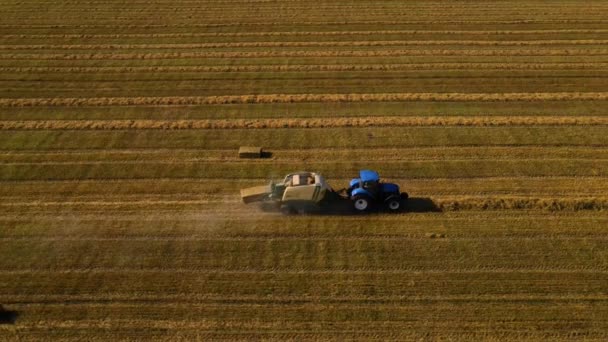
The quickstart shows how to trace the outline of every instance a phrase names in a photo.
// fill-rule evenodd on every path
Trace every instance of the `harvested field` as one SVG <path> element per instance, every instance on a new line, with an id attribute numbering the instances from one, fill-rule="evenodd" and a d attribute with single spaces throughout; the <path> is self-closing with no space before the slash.
<path id="1" fill-rule="evenodd" d="M 0 289 L 0 340 L 279 340 L 489 340 L 606 341 L 608 335 L 608 4 L 601 1 L 400 1 L 194 0 L 74 1 L 23 0 L 0 3 Z M 288 172 L 307 170 L 321 172 L 337 190 L 364 168 L 376 169 L 385 180 L 400 184 L 411 196 L 405 211 L 398 214 L 285 216 L 240 203 L 239 190 L 282 178 Z M 264 159 L 238 158 L 240 146 L 263 146 Z"/>

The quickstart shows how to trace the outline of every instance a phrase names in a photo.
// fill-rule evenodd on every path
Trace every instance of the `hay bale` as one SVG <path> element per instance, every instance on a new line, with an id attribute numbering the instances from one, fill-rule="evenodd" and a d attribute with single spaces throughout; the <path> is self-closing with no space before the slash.
<path id="1" fill-rule="evenodd" d="M 441 238 L 445 238 L 447 236 L 443 233 L 427 233 L 424 235 L 428 238 L 433 239 Z"/>
<path id="2" fill-rule="evenodd" d="M 245 146 L 241 146 L 239 149 L 239 158 L 261 158 L 263 152 L 261 147 Z"/>

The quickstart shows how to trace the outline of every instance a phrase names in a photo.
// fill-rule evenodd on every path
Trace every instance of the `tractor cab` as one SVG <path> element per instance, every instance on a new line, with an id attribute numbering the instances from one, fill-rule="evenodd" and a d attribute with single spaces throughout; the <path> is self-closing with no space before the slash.
<path id="1" fill-rule="evenodd" d="M 357 192 L 364 193 L 370 196 L 375 197 L 379 194 L 380 189 L 379 176 L 377 172 L 370 170 L 361 170 L 359 178 L 352 179 L 349 185 L 349 195 L 352 195 L 352 192 L 357 189 L 362 189 Z"/>

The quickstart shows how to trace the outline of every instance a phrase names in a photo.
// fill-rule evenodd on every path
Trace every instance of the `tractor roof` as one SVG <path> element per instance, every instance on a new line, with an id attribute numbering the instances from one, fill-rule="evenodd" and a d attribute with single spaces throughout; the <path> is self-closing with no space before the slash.
<path id="1" fill-rule="evenodd" d="M 379 176 L 377 172 L 372 170 L 361 170 L 360 173 L 360 178 L 362 182 L 368 182 L 379 181 Z"/>

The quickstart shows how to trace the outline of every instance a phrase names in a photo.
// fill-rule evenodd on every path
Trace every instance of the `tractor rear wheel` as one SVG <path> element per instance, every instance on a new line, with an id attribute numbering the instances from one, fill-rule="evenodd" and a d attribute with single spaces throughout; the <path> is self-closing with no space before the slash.
<path id="1" fill-rule="evenodd" d="M 372 205 L 371 199 L 367 196 L 359 195 L 353 197 L 353 206 L 356 212 L 366 212 L 370 210 Z"/>
<path id="2" fill-rule="evenodd" d="M 388 210 L 392 212 L 396 212 L 400 210 L 401 206 L 401 200 L 399 197 L 395 196 L 394 197 L 388 198 L 385 203 Z"/>

